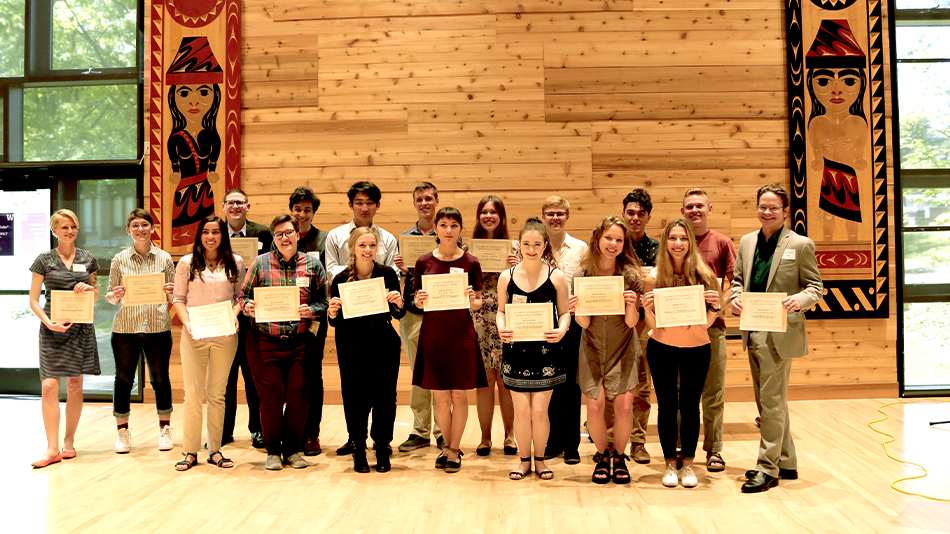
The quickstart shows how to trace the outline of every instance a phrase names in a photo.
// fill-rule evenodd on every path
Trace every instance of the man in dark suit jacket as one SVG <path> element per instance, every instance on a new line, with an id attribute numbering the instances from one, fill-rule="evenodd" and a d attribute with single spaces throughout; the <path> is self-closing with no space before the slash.
<path id="1" fill-rule="evenodd" d="M 250 327 L 250 319 L 243 314 L 239 314 L 239 342 L 230 374 L 225 395 L 225 416 L 222 434 L 222 445 L 233 442 L 237 398 L 237 380 L 239 368 L 244 379 L 245 391 L 249 414 L 248 429 L 252 437 L 252 446 L 263 449 L 264 445 L 261 429 L 258 395 L 247 360 L 245 350 L 246 335 Z M 247 214 L 250 209 L 249 199 L 245 192 L 238 188 L 233 188 L 226 193 L 224 202 L 222 203 L 228 224 L 229 237 L 245 237 L 258 239 L 257 248 L 259 254 L 270 252 L 273 240 L 269 227 L 247 220 Z M 246 266 L 251 264 L 255 258 L 243 258 Z"/>
<path id="2" fill-rule="evenodd" d="M 742 314 L 742 292 L 785 293 L 782 304 L 787 314 L 786 332 L 742 331 L 743 349 L 748 351 L 755 397 L 760 417 L 760 445 L 756 469 L 746 472 L 748 480 L 741 488 L 743 493 L 763 492 L 778 484 L 778 479 L 798 479 L 796 453 L 790 429 L 787 401 L 787 396 L 792 360 L 808 354 L 804 311 L 816 305 L 822 298 L 823 285 L 817 265 L 814 241 L 798 234 L 783 226 L 790 210 L 788 194 L 781 186 L 772 184 L 761 187 L 757 196 L 758 219 L 762 225 L 761 230 L 743 236 L 739 245 L 732 286 L 732 304 L 735 314 Z"/>

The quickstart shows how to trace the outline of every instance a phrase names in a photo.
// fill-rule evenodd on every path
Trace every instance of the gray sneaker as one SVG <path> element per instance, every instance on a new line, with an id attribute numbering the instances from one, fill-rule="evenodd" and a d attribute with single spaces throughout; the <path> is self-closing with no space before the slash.
<path id="1" fill-rule="evenodd" d="M 430 438 L 424 438 L 415 434 L 410 434 L 406 441 L 399 445 L 398 450 L 401 452 L 409 452 L 413 450 L 430 446 Z"/>
<path id="2" fill-rule="evenodd" d="M 282 470 L 283 466 L 280 455 L 268 455 L 265 464 L 265 469 L 270 470 Z"/>
<path id="3" fill-rule="evenodd" d="M 302 457 L 299 454 L 295 453 L 285 458 L 283 463 L 290 466 L 295 469 L 302 469 L 308 467 L 308 462 Z"/>

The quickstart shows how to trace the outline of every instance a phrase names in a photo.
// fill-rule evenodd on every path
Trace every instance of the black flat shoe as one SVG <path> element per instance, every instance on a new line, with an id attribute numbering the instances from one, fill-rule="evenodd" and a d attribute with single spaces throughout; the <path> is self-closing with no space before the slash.
<path id="1" fill-rule="evenodd" d="M 485 446 L 487 447 L 480 447 L 476 448 L 476 454 L 479 456 L 489 456 L 489 455 L 491 451 L 491 447 L 489 446 Z"/>
<path id="2" fill-rule="evenodd" d="M 783 480 L 794 480 L 798 479 L 799 475 L 797 470 L 793 470 L 779 469 L 779 478 Z M 745 478 L 752 479 L 755 475 L 757 471 L 753 469 L 745 472 Z"/>
<path id="3" fill-rule="evenodd" d="M 513 456 L 518 454 L 518 448 L 515 446 L 509 446 L 505 445 L 503 449 L 505 455 L 509 456 Z"/>
<path id="4" fill-rule="evenodd" d="M 445 453 L 444 449 L 437 457 L 435 461 L 435 469 L 445 469 L 447 461 L 446 451 Z"/>
<path id="5" fill-rule="evenodd" d="M 761 471 L 757 471 L 754 476 L 741 486 L 741 493 L 753 493 L 764 492 L 773 487 L 778 486 L 779 480 L 778 478 L 770 476 Z"/>
<path id="6" fill-rule="evenodd" d="M 568 465 L 575 465 L 580 463 L 581 459 L 578 450 L 571 451 L 564 451 L 564 463 Z"/>
<path id="7" fill-rule="evenodd" d="M 336 449 L 336 455 L 349 455 L 354 453 L 355 446 L 352 442 L 348 441 L 342 446 Z"/>
<path id="8" fill-rule="evenodd" d="M 265 443 L 261 432 L 256 432 L 252 434 L 252 447 L 258 449 L 265 449 Z"/>

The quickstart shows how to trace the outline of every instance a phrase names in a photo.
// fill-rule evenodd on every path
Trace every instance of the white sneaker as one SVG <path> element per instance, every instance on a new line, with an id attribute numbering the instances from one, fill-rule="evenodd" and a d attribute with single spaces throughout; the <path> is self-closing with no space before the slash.
<path id="1" fill-rule="evenodd" d="M 698 483 L 697 478 L 691 466 L 685 466 L 681 472 L 681 482 L 683 487 L 690 488 L 695 487 Z"/>
<path id="2" fill-rule="evenodd" d="M 662 484 L 667 487 L 676 487 L 679 482 L 678 474 L 675 465 L 667 465 L 666 470 L 662 478 Z"/>
<path id="3" fill-rule="evenodd" d="M 167 425 L 160 428 L 160 432 L 158 442 L 158 449 L 161 451 L 165 451 L 172 450 L 174 446 L 171 434 L 171 427 Z"/>
<path id="4" fill-rule="evenodd" d="M 117 430 L 117 439 L 114 448 L 115 453 L 120 454 L 130 453 L 131 447 L 131 434 L 129 428 L 123 428 Z"/>

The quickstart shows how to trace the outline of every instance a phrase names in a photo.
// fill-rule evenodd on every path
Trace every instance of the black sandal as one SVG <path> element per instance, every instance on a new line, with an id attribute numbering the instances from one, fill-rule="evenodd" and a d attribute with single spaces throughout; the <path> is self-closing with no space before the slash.
<path id="1" fill-rule="evenodd" d="M 721 472 L 725 470 L 726 464 L 719 452 L 711 452 L 707 454 L 706 467 L 707 471 L 712 472 Z"/>
<path id="2" fill-rule="evenodd" d="M 459 449 L 458 453 L 459 457 L 457 461 L 451 461 L 446 458 L 445 469 L 445 473 L 455 473 L 460 471 L 461 467 L 461 458 L 463 454 Z"/>
<path id="3" fill-rule="evenodd" d="M 538 471 L 538 477 L 543 480 L 550 480 L 554 478 L 554 472 L 549 469 L 545 468 L 544 470 Z M 535 462 L 539 461 L 544 462 L 544 457 L 538 457 L 534 457 Z"/>
<path id="4" fill-rule="evenodd" d="M 613 482 L 617 484 L 628 484 L 631 480 L 630 474 L 625 462 L 629 457 L 625 454 L 621 454 L 616 451 L 612 455 L 613 465 Z"/>
<path id="5" fill-rule="evenodd" d="M 527 463 L 528 467 L 527 471 L 520 471 L 520 464 L 518 470 L 512 471 L 509 474 L 509 479 L 514 480 L 522 480 L 532 473 L 531 464 L 531 458 L 530 457 L 526 458 L 520 458 L 521 463 Z"/>
<path id="6" fill-rule="evenodd" d="M 445 469 L 447 462 L 447 455 L 445 450 L 443 449 L 437 457 L 435 461 L 435 469 Z"/>
<path id="7" fill-rule="evenodd" d="M 597 453 L 598 457 L 592 477 L 592 482 L 599 484 L 606 484 L 611 480 L 610 459 L 609 452 L 606 450 L 601 453 Z"/>
<path id="8" fill-rule="evenodd" d="M 210 453 L 208 458 L 207 463 L 214 465 L 220 468 L 232 468 L 234 465 L 232 460 L 223 456 L 223 454 L 219 451 L 215 451 L 217 452 Z M 220 456 L 219 460 L 215 461 L 212 459 L 216 455 Z"/>
<path id="9" fill-rule="evenodd" d="M 183 459 L 175 463 L 175 470 L 181 472 L 186 471 L 198 465 L 197 456 L 195 453 L 183 453 Z M 189 457 L 191 458 L 189 461 Z"/>

